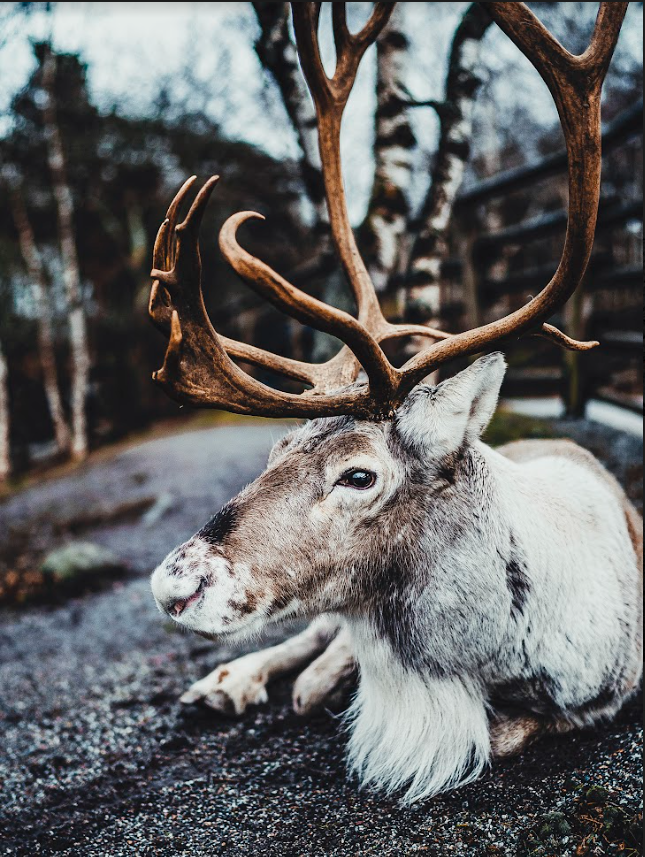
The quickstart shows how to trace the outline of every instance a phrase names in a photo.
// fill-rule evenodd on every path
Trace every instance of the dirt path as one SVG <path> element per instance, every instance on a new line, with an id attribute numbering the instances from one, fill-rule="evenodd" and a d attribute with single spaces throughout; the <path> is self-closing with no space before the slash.
<path id="1" fill-rule="evenodd" d="M 10 855 L 274 855 L 406 855 L 414 853 L 476 855 L 573 855 L 584 840 L 590 848 L 581 854 L 613 854 L 609 842 L 628 842 L 640 802 L 640 731 L 638 703 L 628 706 L 616 722 L 598 731 L 544 742 L 515 762 L 497 766 L 479 783 L 411 810 L 400 810 L 395 801 L 361 793 L 344 772 L 342 728 L 329 714 L 304 722 L 290 711 L 288 682 L 274 686 L 270 704 L 239 721 L 225 720 L 199 708 L 183 710 L 175 700 L 185 686 L 234 653 L 174 631 L 154 607 L 146 578 L 155 564 L 261 470 L 278 427 L 247 424 L 176 436 L 144 444 L 62 479 L 29 489 L 0 506 L 0 542 L 11 527 L 31 525 L 34 539 L 54 520 L 152 495 L 169 495 L 172 507 L 154 528 L 135 521 L 94 528 L 86 535 L 129 561 L 130 575 L 106 589 L 56 606 L 0 611 L 0 727 L 2 731 L 0 827 L 0 853 Z M 641 449 L 614 433 L 596 442 L 626 468 Z"/>

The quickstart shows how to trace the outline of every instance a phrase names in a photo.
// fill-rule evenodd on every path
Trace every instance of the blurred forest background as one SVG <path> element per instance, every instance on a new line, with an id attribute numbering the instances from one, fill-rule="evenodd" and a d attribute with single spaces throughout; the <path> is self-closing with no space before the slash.
<path id="1" fill-rule="evenodd" d="M 245 226 L 244 245 L 296 284 L 337 305 L 352 308 L 330 249 L 309 101 L 299 75 L 285 3 L 136 4 L 0 2 L 0 480 L 69 456 L 82 460 L 90 450 L 180 412 L 149 380 L 163 360 L 164 342 L 147 320 L 152 243 L 169 201 L 186 176 L 222 174 L 202 231 L 207 306 L 218 331 L 286 355 L 317 360 L 327 357 L 334 343 L 278 314 L 247 290 L 216 253 L 216 231 L 232 212 L 251 208 L 267 216 L 266 223 Z M 567 185 L 562 136 L 551 98 L 535 71 L 475 3 L 401 3 L 378 48 L 364 63 L 343 130 L 343 156 L 352 216 L 364 255 L 389 318 L 429 322 L 456 331 L 508 313 L 541 289 L 555 269 L 564 236 Z M 604 90 L 605 157 L 600 223 L 591 267 L 582 293 L 567 309 L 560 326 L 578 338 L 600 338 L 604 347 L 589 355 L 565 355 L 550 344 L 533 338 L 511 348 L 506 395 L 561 395 L 571 414 L 580 414 L 591 396 L 643 411 L 640 373 L 642 157 L 642 3 L 631 3 Z M 587 45 L 598 5 L 593 2 L 529 3 L 567 48 L 578 53 Z M 350 18 L 358 27 L 372 4 L 349 3 Z M 322 41 L 333 64 L 331 37 Z"/>

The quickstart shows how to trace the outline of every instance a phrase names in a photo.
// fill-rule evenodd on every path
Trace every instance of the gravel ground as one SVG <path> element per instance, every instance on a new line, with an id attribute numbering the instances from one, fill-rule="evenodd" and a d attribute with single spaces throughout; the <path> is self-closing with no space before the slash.
<path id="1" fill-rule="evenodd" d="M 270 446 L 281 430 L 273 424 L 245 424 L 176 436 L 144 444 L 17 495 L 0 506 L 0 544 L 12 528 L 30 526 L 35 541 L 50 532 L 52 521 L 148 496 L 171 494 L 172 508 L 153 528 L 137 520 L 96 528 L 83 535 L 128 559 L 130 574 L 104 589 L 54 606 L 0 611 L 0 716 L 3 750 L 0 760 L 0 853 L 11 855 L 280 855 L 510 855 L 641 854 L 636 826 L 642 808 L 640 703 L 630 703 L 615 722 L 600 729 L 544 741 L 515 761 L 495 765 L 480 782 L 410 810 L 360 789 L 344 772 L 342 724 L 329 713 L 304 721 L 291 712 L 289 681 L 273 685 L 270 703 L 240 720 L 227 720 L 201 708 L 182 708 L 175 700 L 187 685 L 241 650 L 219 649 L 198 638 L 178 633 L 155 609 L 146 580 L 152 568 L 171 548 L 194 532 L 222 504 L 262 469 Z M 555 426 L 601 453 L 639 499 L 635 463 L 642 459 L 642 443 L 619 433 L 582 423 Z"/>

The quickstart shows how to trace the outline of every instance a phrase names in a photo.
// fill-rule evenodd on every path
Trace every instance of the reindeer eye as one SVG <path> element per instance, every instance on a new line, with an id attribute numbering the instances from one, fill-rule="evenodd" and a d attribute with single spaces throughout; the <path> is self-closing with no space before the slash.
<path id="1" fill-rule="evenodd" d="M 349 487 L 363 490 L 372 487 L 376 481 L 376 475 L 368 471 L 356 469 L 357 470 L 350 470 L 343 474 L 336 484 L 345 487 Z"/>

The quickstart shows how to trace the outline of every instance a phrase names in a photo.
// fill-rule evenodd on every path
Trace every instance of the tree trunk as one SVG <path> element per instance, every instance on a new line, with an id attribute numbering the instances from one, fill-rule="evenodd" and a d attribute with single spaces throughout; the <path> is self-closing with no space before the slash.
<path id="1" fill-rule="evenodd" d="M 32 228 L 20 190 L 16 188 L 11 192 L 11 201 L 14 219 L 18 233 L 21 251 L 32 283 L 32 292 L 38 319 L 38 341 L 40 361 L 43 374 L 43 382 L 58 450 L 62 453 L 69 452 L 71 444 L 70 430 L 65 415 L 61 398 L 56 363 L 52 323 L 52 317 L 48 294 L 48 287 L 41 257 L 36 244 Z"/>
<path id="2" fill-rule="evenodd" d="M 299 66 L 296 48 L 291 40 L 288 26 L 290 11 L 289 2 L 252 2 L 262 31 L 255 45 L 256 52 L 264 68 L 271 74 L 279 89 L 285 109 L 296 133 L 301 153 L 301 174 L 307 195 L 314 209 L 317 231 L 327 234 L 328 218 L 324 194 L 324 185 L 318 144 L 317 125 L 315 111 Z"/>
<path id="3" fill-rule="evenodd" d="M 296 49 L 289 32 L 290 4 L 285 2 L 253 2 L 260 29 L 260 35 L 255 44 L 256 53 L 262 64 L 276 83 L 287 114 L 295 131 L 301 153 L 300 162 L 300 172 L 306 194 L 314 213 L 313 232 L 316 238 L 318 260 L 304 288 L 311 288 L 311 281 L 322 275 L 324 279 L 320 295 L 325 302 L 333 302 L 340 295 L 340 306 L 352 312 L 352 302 L 346 288 L 339 287 L 337 274 L 328 272 L 329 262 L 334 259 L 318 140 L 316 113 L 300 67 Z M 312 351 L 321 362 L 331 357 L 336 346 L 326 334 L 314 330 L 312 336 Z"/>
<path id="4" fill-rule="evenodd" d="M 10 445 L 10 418 L 8 388 L 8 373 L 7 364 L 0 344 L 0 483 L 5 482 L 11 474 Z"/>
<path id="5" fill-rule="evenodd" d="M 72 457 L 80 461 L 88 456 L 88 435 L 86 413 L 86 401 L 89 382 L 90 361 L 86 319 L 83 305 L 80 272 L 73 225 L 73 203 L 71 191 L 67 180 L 65 159 L 60 131 L 57 124 L 55 94 L 56 57 L 49 49 L 43 63 L 43 86 L 45 93 L 44 120 L 49 165 L 52 177 L 53 189 L 57 207 L 62 261 L 69 317 L 70 342 L 72 357 L 72 394 L 71 398 L 72 420 Z"/>
<path id="6" fill-rule="evenodd" d="M 409 42 L 403 28 L 403 6 L 398 3 L 377 44 L 377 105 L 375 119 L 375 176 L 367 213 L 362 229 L 361 242 L 364 247 L 368 270 L 377 292 L 386 291 L 399 262 L 410 211 L 407 196 L 411 179 L 415 138 L 399 93 L 404 89 L 404 79 L 409 47 Z"/>
<path id="7" fill-rule="evenodd" d="M 478 71 L 482 39 L 491 23 L 488 13 L 477 3 L 472 3 L 466 11 L 454 35 L 450 54 L 444 101 L 434 105 L 440 119 L 440 138 L 429 191 L 421 212 L 421 227 L 413 247 L 408 270 L 407 314 L 410 319 L 425 323 L 439 313 L 441 264 L 447 253 L 447 238 L 452 212 L 470 154 L 473 106 L 481 83 Z"/>

